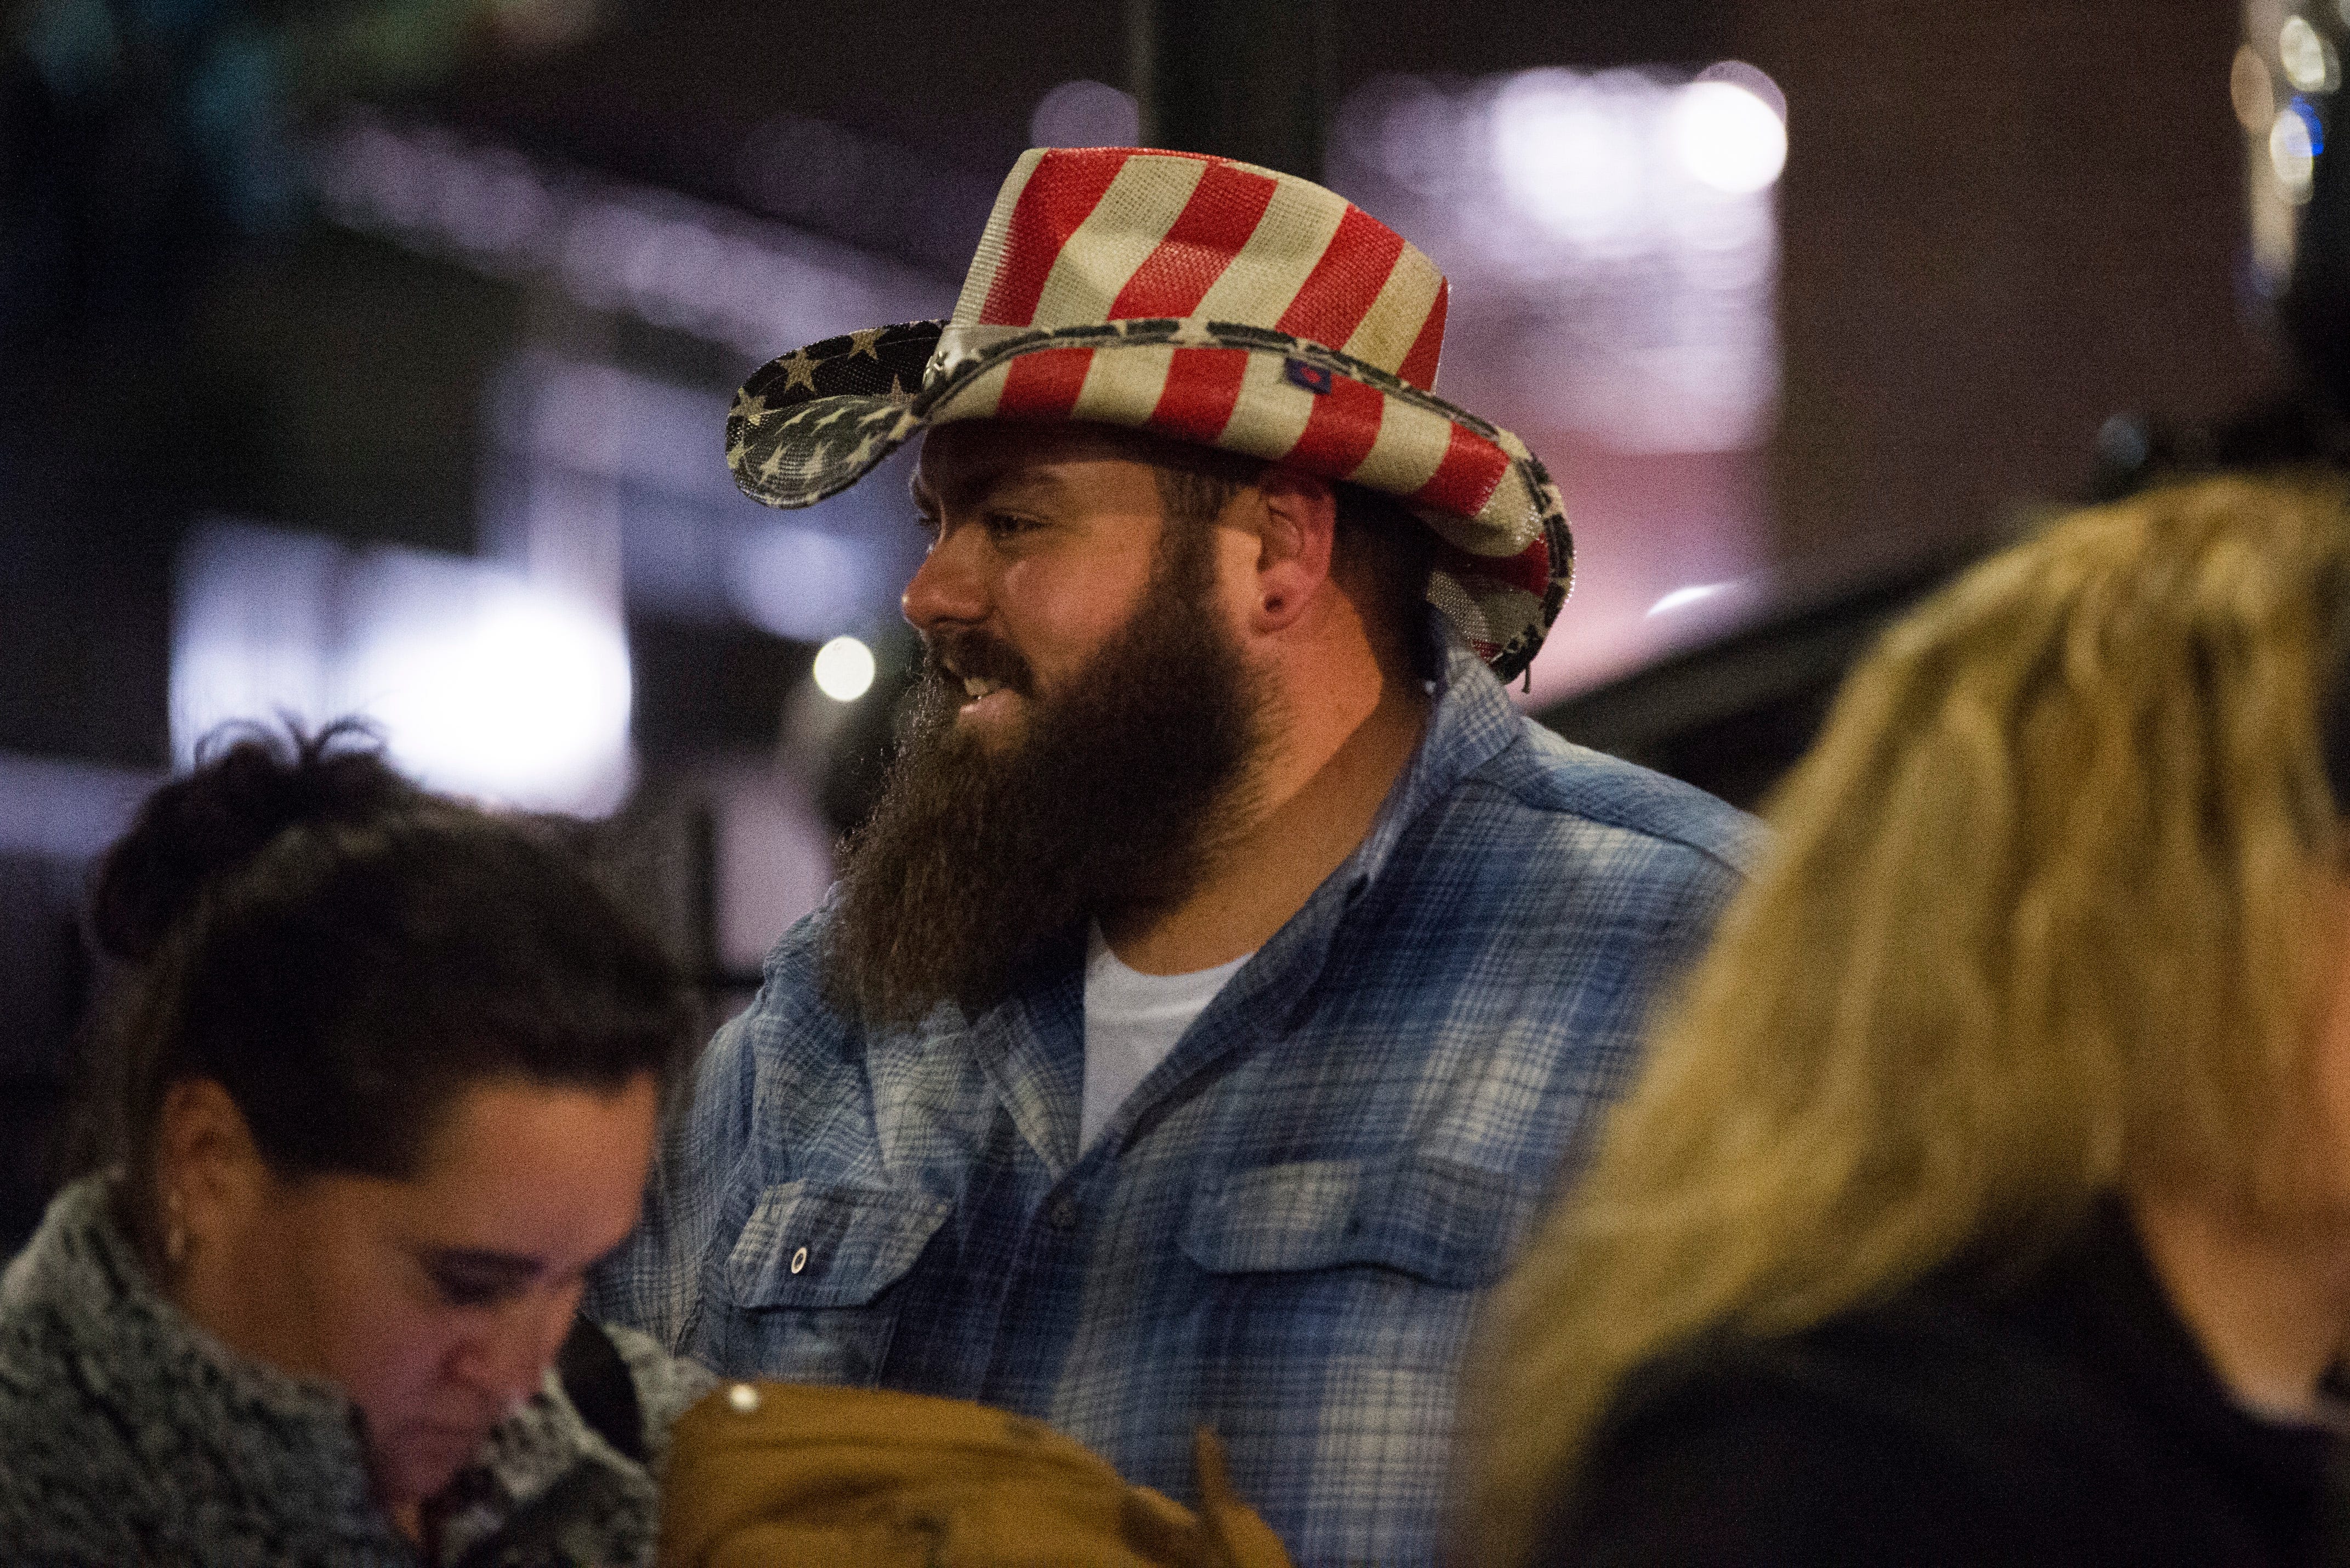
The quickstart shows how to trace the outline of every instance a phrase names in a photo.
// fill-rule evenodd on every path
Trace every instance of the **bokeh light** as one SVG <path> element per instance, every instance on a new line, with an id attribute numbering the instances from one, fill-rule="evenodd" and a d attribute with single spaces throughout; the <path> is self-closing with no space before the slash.
<path id="1" fill-rule="evenodd" d="M 2303 93 L 2330 91 L 2338 84 L 2338 61 L 2332 45 L 2305 18 L 2296 16 L 2283 23 L 2279 38 L 2279 57 L 2285 77 L 2295 89 Z"/>
<path id="2" fill-rule="evenodd" d="M 1326 164 L 1330 185 L 1395 227 L 1438 263 L 1453 286 L 1439 389 L 1516 431 L 1559 475 L 1577 532 L 1579 579 L 1570 611 L 1574 631 L 1547 640 L 1520 700 L 1534 708 L 1738 626 L 1768 601 L 1771 545 L 1760 452 L 1776 416 L 1779 352 L 1773 303 L 1780 251 L 1776 194 L 1796 119 L 1778 85 L 1754 65 L 1724 59 L 1693 74 L 1666 67 L 1591 72 L 1548 68 L 1477 78 L 1378 76 L 1349 93 L 1333 121 Z"/>
<path id="3" fill-rule="evenodd" d="M 1729 583 L 1716 582 L 1684 586 L 1671 590 L 1659 597 L 1645 613 L 1649 617 L 1671 614 L 1719 596 L 1732 586 Z"/>
<path id="4" fill-rule="evenodd" d="M 2311 192 L 2314 158 L 2320 145 L 2313 136 L 2313 126 L 2297 100 L 2277 115 L 2269 137 L 2269 151 L 2272 169 L 2281 186 L 2294 201 L 2305 201 Z"/>
<path id="5" fill-rule="evenodd" d="M 1481 344 L 1477 354 L 1449 358 L 1441 375 L 1477 377 L 1487 402 L 1524 409 L 1523 420 L 1627 453 L 1749 450 L 1766 431 L 1776 395 L 1776 351 L 1771 297 L 1779 251 L 1773 191 L 1788 150 L 1784 96 L 1762 71 L 1727 60 L 1679 82 L 1659 71 L 1538 69 L 1461 84 L 1400 76 L 1375 78 L 1348 97 L 1333 124 L 1329 171 L 1333 187 L 1389 221 L 1440 264 L 1453 282 L 1451 340 Z"/>
<path id="6" fill-rule="evenodd" d="M 492 562 L 390 547 L 357 550 L 321 536 L 224 521 L 197 528 L 179 563 L 171 672 L 171 722 L 174 753 L 184 765 L 204 736 L 224 722 L 277 715 L 314 726 L 350 714 L 379 725 L 392 758 L 432 787 L 533 808 L 594 813 L 616 806 L 631 781 L 630 716 L 634 685 L 629 652 L 618 615 Z"/>
<path id="7" fill-rule="evenodd" d="M 862 640 L 845 635 L 829 639 L 816 652 L 811 672 L 817 689 L 826 696 L 839 703 L 854 702 L 872 687 L 878 669 L 872 651 Z"/>
<path id="8" fill-rule="evenodd" d="M 1777 111 L 1749 89 L 1725 79 L 1694 81 L 1679 90 L 1672 113 L 1674 147 L 1684 167 L 1701 182 L 1729 194 L 1748 194 L 1763 190 L 1776 182 L 1784 165 L 1787 151 L 1786 130 Z"/>
<path id="9" fill-rule="evenodd" d="M 2248 132 L 2265 133 L 2272 125 L 2276 109 L 2273 88 L 2268 67 L 2250 45 L 2241 46 L 2231 66 L 2230 77 L 2230 99 L 2240 122 Z"/>
<path id="10" fill-rule="evenodd" d="M 1083 79 L 1064 82 L 1048 91 L 1037 103 L 1030 120 L 1031 146 L 1072 148 L 1133 146 L 1140 140 L 1139 113 L 1135 98 L 1121 89 L 1096 80 Z"/>
<path id="11" fill-rule="evenodd" d="M 1599 249 L 1638 239 L 1647 196 L 1645 150 L 1629 92 L 1609 90 L 1617 84 L 1583 78 L 1565 70 L 1537 70 L 1521 74 L 1505 83 L 1493 101 L 1491 122 L 1494 162 L 1505 190 L 1520 212 L 1559 237 Z"/>
<path id="12" fill-rule="evenodd" d="M 745 619 L 778 636 L 800 641 L 826 639 L 865 617 L 886 594 L 876 595 L 871 548 L 795 521 L 761 519 L 760 525 L 740 529 L 727 562 L 726 589 L 733 607 Z"/>
<path id="13" fill-rule="evenodd" d="M 428 254 L 445 255 L 493 276 L 530 280 L 595 311 L 615 311 L 764 357 L 782 343 L 808 342 L 863 325 L 945 314 L 953 294 L 934 275 L 816 236 L 666 191 L 559 168 L 511 148 L 473 141 L 439 128 L 404 125 L 373 111 L 352 110 L 319 137 L 309 160 L 323 213 L 339 225 L 386 235 Z"/>
<path id="14" fill-rule="evenodd" d="M 379 614 L 351 653 L 343 680 L 360 711 L 382 723 L 393 756 L 429 782 L 463 793 L 528 805 L 560 805 L 595 794 L 625 756 L 632 680 L 626 644 L 617 621 L 583 604 L 477 565 L 402 556 L 383 562 Z"/>

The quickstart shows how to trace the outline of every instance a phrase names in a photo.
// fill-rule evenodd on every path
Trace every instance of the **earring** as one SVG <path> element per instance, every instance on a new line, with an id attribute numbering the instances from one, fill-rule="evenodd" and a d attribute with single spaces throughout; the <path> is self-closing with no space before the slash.
<path id="1" fill-rule="evenodd" d="M 184 1206 L 181 1194 L 174 1189 L 167 1194 L 165 1203 L 167 1220 L 164 1240 L 164 1251 L 167 1262 L 175 1267 L 184 1262 L 190 1246 L 190 1240 L 185 1221 Z"/>

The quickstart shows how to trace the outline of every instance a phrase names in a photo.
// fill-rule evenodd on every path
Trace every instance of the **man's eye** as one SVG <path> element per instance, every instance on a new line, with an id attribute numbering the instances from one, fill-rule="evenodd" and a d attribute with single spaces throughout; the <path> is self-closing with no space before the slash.
<path id="1" fill-rule="evenodd" d="M 1034 519 L 1016 514 L 991 513 L 985 515 L 984 523 L 991 535 L 1000 538 L 1013 536 L 1029 530 L 1035 525 Z"/>

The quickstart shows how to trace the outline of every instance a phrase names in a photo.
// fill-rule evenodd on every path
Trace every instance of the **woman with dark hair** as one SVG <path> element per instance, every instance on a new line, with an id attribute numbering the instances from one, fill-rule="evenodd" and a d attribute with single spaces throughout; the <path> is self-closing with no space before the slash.
<path id="1" fill-rule="evenodd" d="M 2327 1481 L 2345 1418 L 2335 1366 L 2350 1331 L 2350 494 L 2337 476 L 2179 483 L 2070 517 L 1974 569 L 1890 632 L 1846 682 L 1820 741 L 1770 809 L 1778 837 L 1660 1029 L 1593 1163 L 1500 1291 L 1475 1425 L 1482 1450 L 1461 1526 L 1471 1560 L 1498 1564 L 2279 1565 L 2316 1562 L 2337 1522 Z"/>
<path id="2" fill-rule="evenodd" d="M 95 877 L 92 928 L 117 968 L 101 1035 L 115 1078 L 100 1168 L 67 1189 L 0 1284 L 0 1559 L 12 1563 L 630 1563 L 651 1556 L 655 1492 L 647 1467 L 667 1419 L 708 1381 L 620 1330 L 572 1340 L 604 1365 L 598 1394 L 643 1419 L 598 1429 L 548 1370 L 575 1326 L 584 1273 L 633 1227 L 665 1093 L 694 1022 L 679 979 L 658 948 L 546 831 L 420 791 L 347 728 L 307 740 L 247 736 L 153 795 Z"/>

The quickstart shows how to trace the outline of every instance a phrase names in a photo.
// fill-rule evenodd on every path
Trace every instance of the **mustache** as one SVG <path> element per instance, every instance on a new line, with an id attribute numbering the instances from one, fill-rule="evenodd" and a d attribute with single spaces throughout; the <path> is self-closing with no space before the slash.
<path id="1" fill-rule="evenodd" d="M 924 674 L 930 682 L 941 687 L 957 688 L 965 678 L 975 677 L 993 680 L 1024 696 L 1035 695 L 1035 679 L 1032 665 L 1016 649 L 990 633 L 975 629 L 941 629 L 925 636 Z"/>

